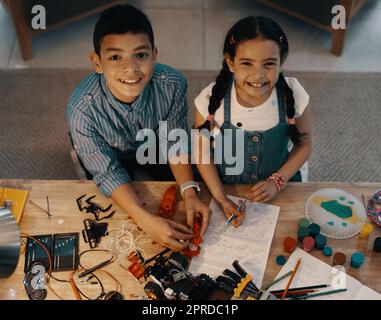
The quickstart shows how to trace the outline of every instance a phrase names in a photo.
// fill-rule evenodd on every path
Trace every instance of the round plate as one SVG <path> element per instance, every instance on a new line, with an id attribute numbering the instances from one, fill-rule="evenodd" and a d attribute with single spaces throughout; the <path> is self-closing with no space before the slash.
<path id="1" fill-rule="evenodd" d="M 356 235 L 360 232 L 361 227 L 366 220 L 366 212 L 361 202 L 354 196 L 340 189 L 330 188 L 323 188 L 325 189 L 320 189 L 313 193 L 306 202 L 305 209 L 306 216 L 311 222 L 319 224 L 321 228 L 321 234 L 330 238 L 339 239 L 344 239 L 352 237 Z"/>

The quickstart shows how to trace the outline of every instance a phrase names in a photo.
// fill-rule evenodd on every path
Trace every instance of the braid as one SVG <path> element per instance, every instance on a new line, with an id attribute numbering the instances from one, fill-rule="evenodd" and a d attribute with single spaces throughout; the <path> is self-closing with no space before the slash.
<path id="1" fill-rule="evenodd" d="M 279 79 L 277 84 L 278 84 L 280 88 L 284 95 L 286 108 L 286 114 L 289 119 L 293 119 L 295 115 L 295 102 L 292 89 L 289 87 L 282 72 L 279 75 Z M 289 124 L 288 127 L 288 132 L 293 143 L 296 144 L 300 141 L 301 136 L 302 136 L 298 130 L 295 124 Z"/>
<path id="2" fill-rule="evenodd" d="M 214 115 L 217 110 L 220 106 L 222 100 L 226 94 L 230 81 L 232 78 L 233 74 L 231 73 L 225 60 L 224 60 L 222 69 L 216 79 L 215 85 L 213 87 L 211 96 L 209 100 L 208 111 L 209 115 Z M 204 129 L 210 130 L 211 123 L 210 120 L 206 120 L 198 129 Z"/>

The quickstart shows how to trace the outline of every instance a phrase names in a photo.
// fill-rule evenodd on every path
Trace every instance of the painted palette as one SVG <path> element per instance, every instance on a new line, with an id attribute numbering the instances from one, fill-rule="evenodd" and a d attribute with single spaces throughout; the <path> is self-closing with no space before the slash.
<path id="1" fill-rule="evenodd" d="M 354 196 L 340 189 L 330 188 L 323 188 L 325 189 L 320 189 L 313 193 L 306 202 L 305 209 L 306 216 L 311 222 L 319 224 L 321 228 L 321 234 L 334 239 L 344 239 L 352 237 L 359 233 L 362 225 L 366 222 L 366 212 L 361 202 Z"/>

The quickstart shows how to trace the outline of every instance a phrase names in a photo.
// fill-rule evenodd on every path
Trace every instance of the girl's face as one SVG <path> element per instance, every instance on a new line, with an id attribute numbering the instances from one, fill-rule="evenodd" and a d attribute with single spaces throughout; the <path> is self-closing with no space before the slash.
<path id="1" fill-rule="evenodd" d="M 235 56 L 232 62 L 229 56 L 224 56 L 230 70 L 235 75 L 235 86 L 237 94 L 238 102 L 246 107 L 255 106 L 265 102 L 270 95 L 278 79 L 280 71 L 281 63 L 279 46 L 275 41 L 257 38 L 256 39 L 244 41 L 237 46 Z"/>

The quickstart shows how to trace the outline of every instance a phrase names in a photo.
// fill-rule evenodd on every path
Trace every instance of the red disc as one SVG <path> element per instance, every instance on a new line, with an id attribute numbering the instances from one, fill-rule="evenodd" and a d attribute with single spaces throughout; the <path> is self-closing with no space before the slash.
<path id="1" fill-rule="evenodd" d="M 297 246 L 297 240 L 291 237 L 286 237 L 284 240 L 283 244 L 284 250 L 285 252 L 290 254 L 295 250 Z"/>
<path id="2" fill-rule="evenodd" d="M 303 249 L 308 252 L 311 251 L 315 244 L 315 240 L 310 236 L 303 238 Z"/>

